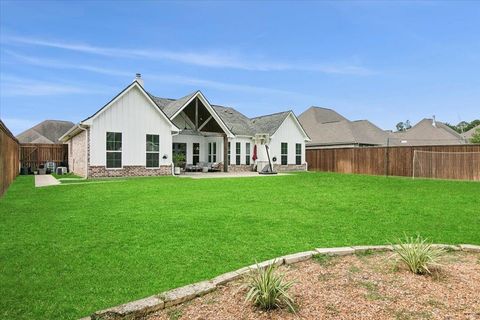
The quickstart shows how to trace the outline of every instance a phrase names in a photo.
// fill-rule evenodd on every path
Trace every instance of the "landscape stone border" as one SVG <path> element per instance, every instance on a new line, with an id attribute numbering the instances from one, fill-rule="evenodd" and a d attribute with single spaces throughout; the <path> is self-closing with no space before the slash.
<path id="1" fill-rule="evenodd" d="M 364 246 L 339 247 L 331 248 L 318 248 L 314 250 L 286 255 L 278 258 L 269 260 L 220 275 L 210 280 L 203 281 L 177 288 L 149 297 L 131 302 L 107 309 L 96 312 L 90 316 L 79 320 L 117 320 L 121 319 L 136 320 L 142 319 L 149 314 L 159 310 L 186 302 L 214 291 L 217 287 L 222 286 L 229 282 L 236 280 L 253 270 L 260 268 L 265 268 L 273 264 L 279 266 L 284 264 L 288 265 L 311 259 L 314 255 L 321 255 L 342 256 L 368 252 L 393 251 L 394 245 L 369 245 Z M 433 244 L 433 246 L 454 251 L 480 252 L 480 245 L 464 244 L 455 245 L 441 244 Z"/>

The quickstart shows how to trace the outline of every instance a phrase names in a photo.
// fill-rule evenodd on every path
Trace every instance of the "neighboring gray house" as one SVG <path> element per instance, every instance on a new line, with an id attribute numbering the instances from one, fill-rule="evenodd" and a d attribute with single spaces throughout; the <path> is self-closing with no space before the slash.
<path id="1" fill-rule="evenodd" d="M 69 130 L 75 125 L 71 121 L 51 120 L 46 120 L 25 131 L 16 136 L 20 143 L 50 144 L 61 144 L 59 138 L 65 134 Z"/>
<path id="2" fill-rule="evenodd" d="M 476 130 L 480 130 L 480 125 L 477 126 L 463 133 L 462 135 L 464 138 L 466 142 L 470 143 L 470 139 L 472 139 L 473 135 L 476 131 Z"/>
<path id="3" fill-rule="evenodd" d="M 384 145 L 388 137 L 388 133 L 376 126 L 368 120 L 363 120 L 351 121 L 331 109 L 319 107 L 311 107 L 303 112 L 298 118 L 301 124 L 311 139 L 306 145 L 307 149 L 329 148 L 336 147 L 352 147 L 373 146 Z"/>
<path id="4" fill-rule="evenodd" d="M 429 119 L 425 118 L 406 131 L 401 131 L 390 133 L 389 138 L 389 145 L 395 146 L 404 145 L 408 146 L 417 145 L 449 145 L 462 144 L 466 143 L 465 138 L 447 125 L 434 119 Z"/>

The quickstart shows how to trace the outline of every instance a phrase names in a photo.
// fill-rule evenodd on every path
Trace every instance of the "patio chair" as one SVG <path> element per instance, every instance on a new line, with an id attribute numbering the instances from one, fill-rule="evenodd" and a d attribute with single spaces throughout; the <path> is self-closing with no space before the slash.
<path id="1" fill-rule="evenodd" d="M 212 163 L 210 168 L 209 170 L 213 172 L 216 172 L 221 171 L 221 165 L 223 164 L 219 163 L 215 162 L 216 163 Z"/>

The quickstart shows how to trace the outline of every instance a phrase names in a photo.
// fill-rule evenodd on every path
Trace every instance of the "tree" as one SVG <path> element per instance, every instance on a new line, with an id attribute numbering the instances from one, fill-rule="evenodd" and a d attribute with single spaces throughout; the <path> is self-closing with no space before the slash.
<path id="1" fill-rule="evenodd" d="M 411 125 L 409 120 L 404 121 L 406 122 L 401 122 L 397 123 L 396 127 L 397 131 L 405 131 L 411 128 Z"/>
<path id="2" fill-rule="evenodd" d="M 477 119 L 470 122 L 464 121 L 459 122 L 457 125 L 453 125 L 449 123 L 444 123 L 448 126 L 457 132 L 460 133 L 466 132 L 480 124 L 480 120 L 478 119 Z"/>
<path id="3" fill-rule="evenodd" d="M 470 140 L 471 143 L 480 143 L 480 128 L 477 128 L 473 134 Z"/>

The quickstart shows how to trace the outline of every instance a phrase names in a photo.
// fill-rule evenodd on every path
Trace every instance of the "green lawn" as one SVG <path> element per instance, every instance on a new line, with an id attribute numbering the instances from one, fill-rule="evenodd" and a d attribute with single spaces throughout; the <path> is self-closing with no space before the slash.
<path id="1" fill-rule="evenodd" d="M 0 201 L 0 319 L 72 319 L 88 315 L 93 311 L 147 296 L 175 287 L 209 278 L 240 267 L 285 254 L 307 250 L 317 247 L 387 243 L 407 234 L 419 233 L 438 243 L 480 243 L 480 183 L 424 180 L 321 173 L 305 173 L 287 176 L 196 180 L 170 177 L 129 179 L 110 183 L 63 185 L 34 189 L 32 176 L 19 176 Z"/>

